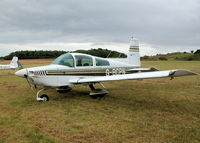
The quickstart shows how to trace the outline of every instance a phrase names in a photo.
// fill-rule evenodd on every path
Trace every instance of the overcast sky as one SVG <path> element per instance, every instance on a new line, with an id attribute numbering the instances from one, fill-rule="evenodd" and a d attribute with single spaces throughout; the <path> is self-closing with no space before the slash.
<path id="1" fill-rule="evenodd" d="M 106 48 L 116 50 L 123 52 L 127 52 L 129 45 L 129 40 L 132 35 L 136 38 L 140 40 L 140 48 L 141 55 L 151 55 L 161 53 L 180 51 L 188 51 L 200 49 L 200 0 L 83 0 L 85 1 L 77 0 L 0 0 L 0 56 L 3 56 L 11 52 L 18 50 L 71 50 L 97 48 Z"/>

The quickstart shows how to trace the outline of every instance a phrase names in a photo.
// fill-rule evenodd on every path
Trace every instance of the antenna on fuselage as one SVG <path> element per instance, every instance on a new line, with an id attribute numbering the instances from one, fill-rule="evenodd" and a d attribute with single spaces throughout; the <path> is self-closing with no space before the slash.
<path id="1" fill-rule="evenodd" d="M 121 51 L 118 57 L 119 59 L 122 54 Z"/>
<path id="2" fill-rule="evenodd" d="M 113 51 L 110 51 L 106 58 L 108 58 L 112 52 Z"/>

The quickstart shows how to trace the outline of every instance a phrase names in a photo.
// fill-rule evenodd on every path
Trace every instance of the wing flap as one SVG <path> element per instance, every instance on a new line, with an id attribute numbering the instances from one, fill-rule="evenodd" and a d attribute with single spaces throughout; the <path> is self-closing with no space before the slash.
<path id="1" fill-rule="evenodd" d="M 155 71 L 160 71 L 154 67 L 149 67 L 151 68 L 136 68 L 127 70 L 127 72 L 139 72 L 139 71 L 143 72 L 147 72 L 150 71 L 148 72 Z"/>
<path id="2" fill-rule="evenodd" d="M 136 73 L 130 74 L 118 75 L 106 76 L 90 77 L 86 77 L 78 78 L 70 80 L 71 85 L 72 84 L 89 83 L 103 82 L 107 81 L 111 81 L 126 80 L 142 79 L 155 78 L 173 77 L 176 77 L 190 75 L 195 75 L 197 74 L 187 70 L 167 70 L 165 71 L 160 71 L 150 72 Z"/>

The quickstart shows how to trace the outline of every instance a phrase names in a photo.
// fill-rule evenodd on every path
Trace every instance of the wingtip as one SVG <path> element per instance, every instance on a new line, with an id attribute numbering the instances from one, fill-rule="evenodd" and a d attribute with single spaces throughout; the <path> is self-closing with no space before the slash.
<path id="1" fill-rule="evenodd" d="M 174 70 L 170 72 L 170 76 L 176 77 L 181 76 L 194 75 L 199 75 L 197 73 L 187 70 L 182 69 L 180 70 Z"/>
<path id="2" fill-rule="evenodd" d="M 188 70 L 184 70 L 186 71 L 191 75 L 197 75 L 199 74 Z"/>

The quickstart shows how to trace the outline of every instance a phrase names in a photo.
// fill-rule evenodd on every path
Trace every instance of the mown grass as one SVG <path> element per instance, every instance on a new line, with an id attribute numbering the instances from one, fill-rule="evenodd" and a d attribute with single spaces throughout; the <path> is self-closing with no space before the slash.
<path id="1" fill-rule="evenodd" d="M 30 90 L 28 85 L 24 79 L 17 77 L 13 74 L 16 71 L 8 70 L 0 71 L 0 143 L 24 142 L 37 143 L 55 142 L 90 143 L 142 143 L 146 142 L 151 143 L 196 143 L 200 142 L 200 76 L 193 76 L 176 78 L 175 80 L 163 79 L 133 80 L 135 81 L 121 81 L 104 83 L 110 93 L 105 98 L 96 100 L 92 99 L 88 96 L 89 88 L 82 86 L 74 86 L 72 91 L 66 94 L 60 94 L 52 89 L 44 92 L 50 96 L 50 101 L 45 103 L 35 101 L 35 93 Z M 146 61 L 142 63 L 144 67 L 154 66 L 162 70 L 169 69 L 176 69 L 178 68 L 191 70 L 200 74 L 200 62 Z M 35 64 L 25 63 L 25 67 L 35 66 Z"/>

